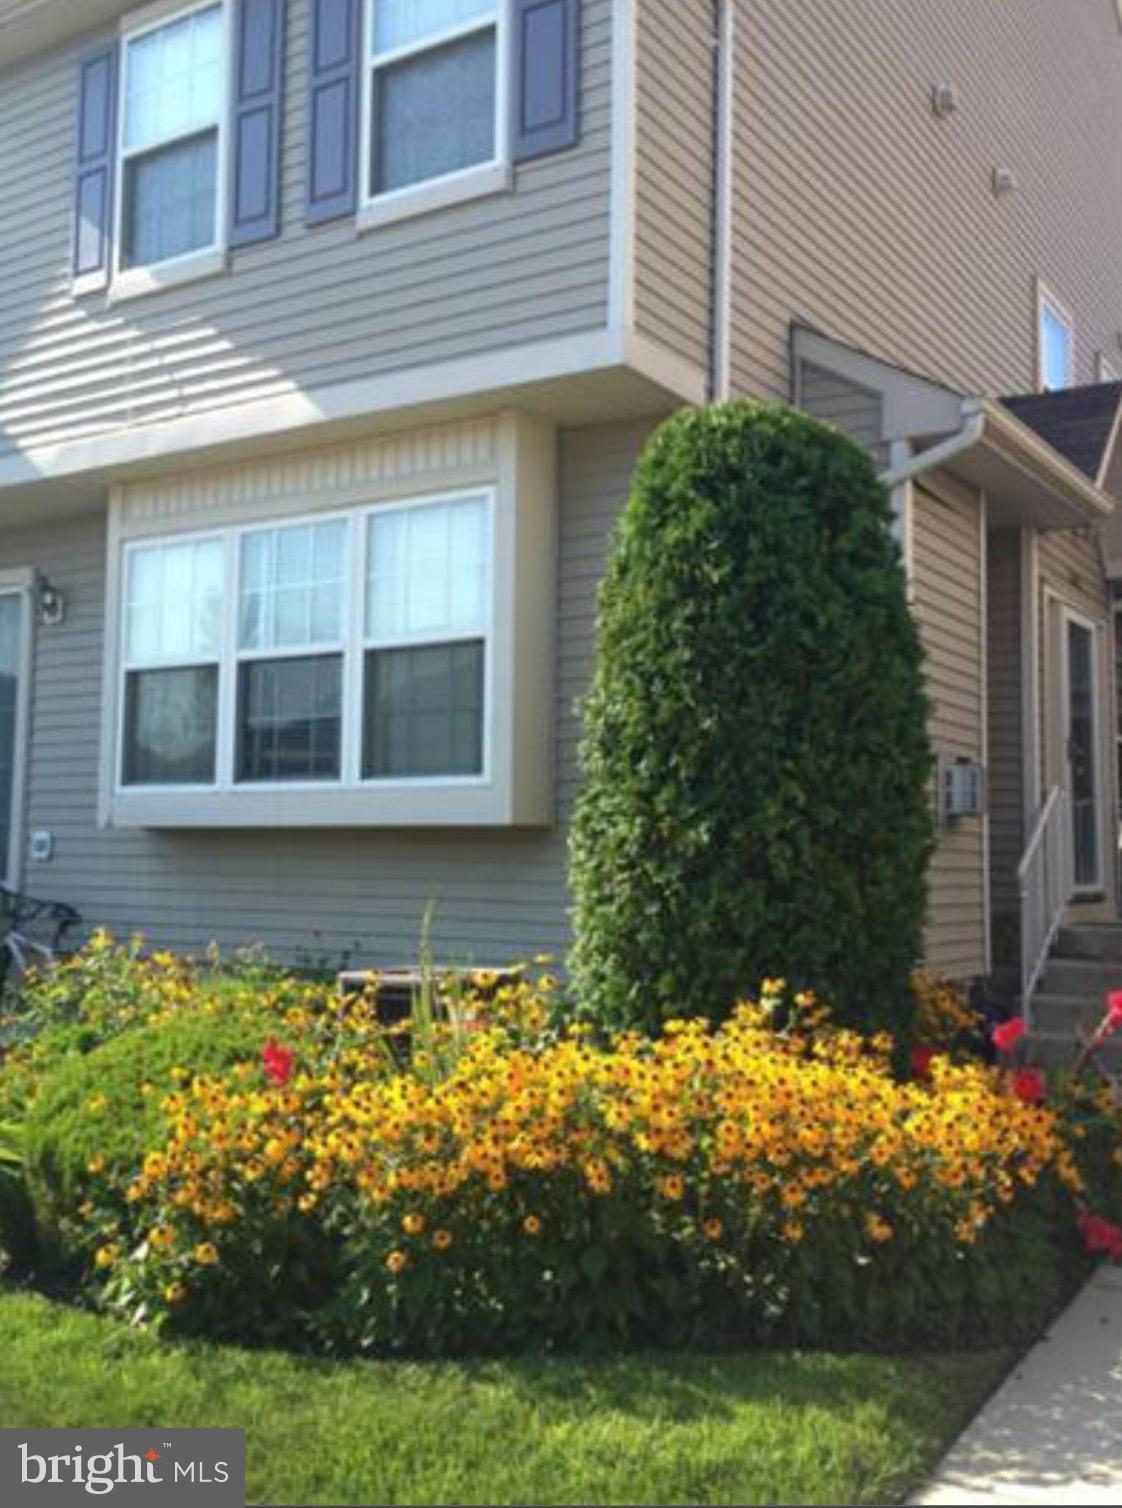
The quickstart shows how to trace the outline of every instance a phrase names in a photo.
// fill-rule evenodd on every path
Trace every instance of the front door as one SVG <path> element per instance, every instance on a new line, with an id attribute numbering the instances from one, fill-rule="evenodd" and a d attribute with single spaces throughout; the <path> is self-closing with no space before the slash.
<path id="1" fill-rule="evenodd" d="M 1071 803 L 1073 874 L 1075 891 L 1085 893 L 1099 891 L 1103 886 L 1102 818 L 1101 799 L 1102 781 L 1100 767 L 1096 634 L 1093 625 L 1070 614 L 1064 614 L 1064 641 L 1067 784 Z"/>

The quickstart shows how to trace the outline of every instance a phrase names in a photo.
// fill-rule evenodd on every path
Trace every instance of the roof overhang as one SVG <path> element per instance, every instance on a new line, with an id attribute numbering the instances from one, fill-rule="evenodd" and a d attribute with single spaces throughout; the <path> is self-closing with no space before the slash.
<path id="1" fill-rule="evenodd" d="M 138 0 L 0 0 L 0 70 L 31 55 L 48 49 L 73 37 L 101 28 L 136 6 Z"/>
<path id="2" fill-rule="evenodd" d="M 1105 521 L 1114 512 L 1114 500 L 1108 490 L 1108 463 L 1095 480 L 995 398 L 970 396 L 836 340 L 806 326 L 795 324 L 791 329 L 792 369 L 804 362 L 826 370 L 858 388 L 878 395 L 881 403 L 881 439 L 897 460 L 883 476 L 890 485 L 919 478 L 939 468 L 986 493 L 989 527 L 1033 527 L 1048 531 L 1078 528 Z M 1117 449 L 1118 425 L 1107 450 Z"/>
<path id="3" fill-rule="evenodd" d="M 1114 513 L 1114 499 L 1105 490 L 994 399 L 965 399 L 961 406 L 965 426 L 976 420 L 977 441 L 946 463 L 948 472 L 985 491 L 987 499 L 987 518 L 990 528 L 1032 526 L 1046 532 L 1103 523 Z"/>

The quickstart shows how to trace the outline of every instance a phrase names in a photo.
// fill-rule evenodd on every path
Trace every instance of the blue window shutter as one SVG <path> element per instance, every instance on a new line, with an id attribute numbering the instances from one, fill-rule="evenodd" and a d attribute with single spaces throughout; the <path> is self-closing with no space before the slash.
<path id="1" fill-rule="evenodd" d="M 515 161 L 523 161 L 574 146 L 579 138 L 579 60 L 580 0 L 514 0 L 514 91 L 513 152 Z"/>
<path id="2" fill-rule="evenodd" d="M 112 239 L 116 136 L 118 48 L 115 42 L 86 57 L 79 66 L 79 96 L 75 176 L 75 210 L 73 256 L 73 275 L 96 285 L 98 278 L 108 282 Z"/>
<path id="3" fill-rule="evenodd" d="M 312 25 L 309 98 L 307 223 L 314 226 L 353 213 L 357 207 L 360 20 L 360 0 L 312 0 Z"/>
<path id="4" fill-rule="evenodd" d="M 235 52 L 232 162 L 231 169 L 230 244 L 236 246 L 276 237 L 280 230 L 280 176 L 284 97 L 286 0 L 237 0 L 235 19 Z"/>

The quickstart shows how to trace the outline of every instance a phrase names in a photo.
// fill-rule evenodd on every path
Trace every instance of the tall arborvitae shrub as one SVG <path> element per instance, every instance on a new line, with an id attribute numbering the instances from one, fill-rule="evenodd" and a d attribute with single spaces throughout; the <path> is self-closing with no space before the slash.
<path id="1" fill-rule="evenodd" d="M 570 843 L 576 936 L 573 973 L 586 1010 L 606 1025 L 654 1028 L 669 1016 L 722 1016 L 766 977 L 781 976 L 832 1001 L 840 1018 L 860 1027 L 906 1027 L 911 1009 L 909 977 L 920 955 L 927 862 L 932 834 L 930 753 L 922 656 L 886 495 L 870 456 L 832 428 L 784 406 L 739 402 L 678 414 L 655 434 L 641 458 L 602 589 L 595 679 L 584 708 L 583 775 Z"/>

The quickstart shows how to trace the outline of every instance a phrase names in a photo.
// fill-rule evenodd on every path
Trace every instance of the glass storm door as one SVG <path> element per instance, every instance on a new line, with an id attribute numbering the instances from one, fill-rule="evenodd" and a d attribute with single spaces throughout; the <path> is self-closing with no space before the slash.
<path id="1" fill-rule="evenodd" d="M 1066 623 L 1067 707 L 1067 748 L 1069 788 L 1071 799 L 1073 834 L 1074 882 L 1077 890 L 1098 889 L 1102 881 L 1101 869 L 1098 753 L 1096 743 L 1095 634 L 1088 626 L 1069 618 Z"/>

